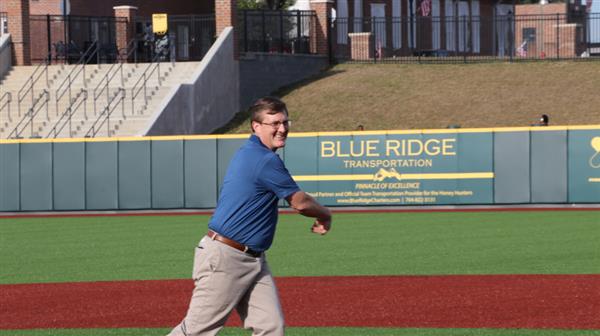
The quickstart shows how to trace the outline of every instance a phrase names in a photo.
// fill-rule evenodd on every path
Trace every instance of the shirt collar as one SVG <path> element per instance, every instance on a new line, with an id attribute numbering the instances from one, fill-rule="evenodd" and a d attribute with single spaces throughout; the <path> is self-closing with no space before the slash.
<path id="1" fill-rule="evenodd" d="M 269 149 L 266 145 L 263 144 L 259 137 L 254 134 L 252 134 L 249 139 L 248 141 L 251 143 L 256 144 L 262 147 L 263 148 L 273 152 L 277 152 L 277 150 L 273 150 Z"/>
<path id="2" fill-rule="evenodd" d="M 254 134 L 252 134 L 249 139 L 249 142 L 260 145 L 261 146 L 267 149 L 268 149 L 261 141 L 259 137 Z"/>

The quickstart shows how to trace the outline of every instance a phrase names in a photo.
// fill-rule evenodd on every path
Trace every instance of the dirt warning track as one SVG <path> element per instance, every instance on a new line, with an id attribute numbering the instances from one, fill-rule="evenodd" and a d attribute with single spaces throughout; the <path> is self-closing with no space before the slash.
<path id="1" fill-rule="evenodd" d="M 458 275 L 454 276 L 375 276 L 327 277 L 281 277 L 276 279 L 288 326 L 336 327 L 464 328 L 600 329 L 600 275 Z M 0 285 L 0 329 L 68 328 L 169 327 L 176 325 L 185 314 L 193 284 L 191 280 L 153 280 L 149 281 L 126 281 Z M 240 326 L 239 318 L 234 313 L 227 325 Z"/>

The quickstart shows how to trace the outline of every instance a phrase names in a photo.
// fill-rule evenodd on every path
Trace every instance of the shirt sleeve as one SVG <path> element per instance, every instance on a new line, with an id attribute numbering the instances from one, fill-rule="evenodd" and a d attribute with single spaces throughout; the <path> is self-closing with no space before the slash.
<path id="1" fill-rule="evenodd" d="M 259 183 L 269 190 L 273 191 L 279 199 L 284 199 L 296 192 L 300 191 L 299 187 L 293 179 L 282 161 L 278 155 L 273 155 L 266 161 L 264 166 L 258 176 Z"/>

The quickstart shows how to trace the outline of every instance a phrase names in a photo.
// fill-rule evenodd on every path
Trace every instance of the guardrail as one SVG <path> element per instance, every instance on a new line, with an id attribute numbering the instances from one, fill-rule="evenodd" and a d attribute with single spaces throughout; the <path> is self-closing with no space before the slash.
<path id="1" fill-rule="evenodd" d="M 104 92 L 106 92 L 106 99 L 108 103 L 110 92 L 109 87 L 116 74 L 120 73 L 120 86 L 123 87 L 124 85 L 123 67 L 123 63 L 129 59 L 133 54 L 135 63 L 137 60 L 137 51 L 135 47 L 136 39 L 132 39 L 128 44 L 126 48 L 125 47 L 126 52 L 123 56 L 119 52 L 118 63 L 113 63 L 106 73 L 104 77 L 97 85 L 93 90 L 94 108 L 94 115 L 97 115 L 97 102 Z"/>
<path id="2" fill-rule="evenodd" d="M 103 125 L 106 123 L 107 127 L 107 135 L 108 137 L 112 136 L 110 130 L 110 117 L 114 111 L 119 105 L 121 102 L 122 117 L 125 118 L 125 110 L 124 105 L 126 96 L 126 92 L 124 88 L 120 87 L 110 100 L 106 106 L 93 124 L 85 135 L 86 138 L 91 137 L 95 137 L 98 133 Z"/>
<path id="3" fill-rule="evenodd" d="M 49 120 L 48 109 L 49 93 L 45 88 L 40 94 L 37 99 L 35 99 L 31 107 L 28 112 L 27 112 L 9 135 L 8 138 L 22 138 L 21 133 L 30 125 L 30 137 L 36 137 L 34 130 L 34 119 L 42 108 L 42 107 L 46 107 L 46 119 Z"/>
<path id="4" fill-rule="evenodd" d="M 135 100 L 141 91 L 143 90 L 144 94 L 144 103 L 146 106 L 148 102 L 147 87 L 147 83 L 151 76 L 156 72 L 159 86 L 163 82 L 161 81 L 160 68 L 160 59 L 163 54 L 159 52 L 155 56 L 150 64 L 146 68 L 140 77 L 133 86 L 131 90 L 131 97 L 132 115 L 135 115 Z"/>
<path id="5" fill-rule="evenodd" d="M 68 92 L 69 102 L 72 102 L 72 84 L 80 73 L 82 73 L 82 78 L 83 86 L 86 87 L 87 85 L 85 78 L 85 66 L 93 57 L 97 57 L 98 51 L 98 42 L 94 41 L 82 55 L 76 65 L 69 73 L 61 83 L 56 91 L 55 98 L 56 110 L 58 116 L 58 106 L 60 101 L 64 95 Z"/>
<path id="6" fill-rule="evenodd" d="M 12 96 L 11 92 L 5 92 L 0 98 L 0 114 L 6 107 L 7 111 L 8 121 L 12 123 L 12 118 L 10 112 L 10 104 L 12 101 Z"/>
<path id="7" fill-rule="evenodd" d="M 28 94 L 31 93 L 31 100 L 33 105 L 34 99 L 34 87 L 43 74 L 45 74 L 46 84 L 46 88 L 49 84 L 48 70 L 50 55 L 48 55 L 42 62 L 38 64 L 31 75 L 26 81 L 20 89 L 17 94 L 17 98 L 18 116 L 21 117 L 21 104 Z"/>
<path id="8" fill-rule="evenodd" d="M 72 137 L 73 133 L 72 126 L 72 117 L 82 105 L 84 109 L 84 116 L 87 121 L 87 109 L 86 104 L 88 97 L 88 93 L 86 89 L 81 89 L 79 93 L 75 97 L 72 103 L 62 114 L 58 121 L 55 124 L 46 137 L 47 138 L 57 138 L 68 123 L 69 137 Z M 78 98 L 82 97 L 82 99 Z"/>

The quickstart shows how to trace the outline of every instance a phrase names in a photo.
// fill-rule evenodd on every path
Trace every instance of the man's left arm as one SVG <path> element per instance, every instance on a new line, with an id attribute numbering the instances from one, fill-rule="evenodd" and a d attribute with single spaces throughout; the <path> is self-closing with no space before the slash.
<path id="1" fill-rule="evenodd" d="M 297 191 L 286 198 L 291 207 L 297 211 L 302 215 L 315 218 L 315 222 L 311 228 L 312 232 L 324 235 L 330 230 L 332 218 L 330 210 L 319 203 L 310 195 L 303 191 Z"/>

